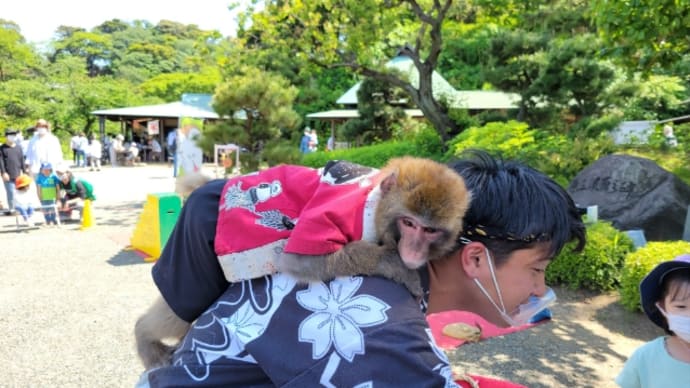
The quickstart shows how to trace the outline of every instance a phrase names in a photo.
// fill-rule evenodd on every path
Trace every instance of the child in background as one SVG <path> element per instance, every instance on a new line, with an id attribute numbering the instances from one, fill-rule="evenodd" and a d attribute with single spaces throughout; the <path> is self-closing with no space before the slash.
<path id="1" fill-rule="evenodd" d="M 59 196 L 59 178 L 53 171 L 52 165 L 49 163 L 42 163 L 40 172 L 36 179 L 36 183 L 39 197 L 43 206 L 51 206 L 56 204 Z M 57 226 L 57 215 L 54 208 L 45 207 L 43 210 L 47 225 L 53 224 Z"/>
<path id="2" fill-rule="evenodd" d="M 635 351 L 625 364 L 621 372 L 616 379 L 616 383 L 623 388 L 652 387 L 656 388 L 671 387 L 690 387 L 690 253 L 677 257 L 673 260 L 660 263 L 641 282 L 640 291 L 643 310 L 652 322 L 663 329 L 668 335 L 660 337 L 643 345 Z"/>
<path id="3" fill-rule="evenodd" d="M 37 195 L 36 191 L 32 190 L 31 187 L 32 179 L 27 175 L 22 174 L 16 178 L 15 182 L 16 192 L 14 198 L 15 209 L 22 217 L 25 223 L 30 227 L 34 226 L 32 219 L 31 220 L 35 208 L 41 206 Z"/>
<path id="4" fill-rule="evenodd" d="M 81 219 L 84 201 L 88 199 L 92 201 L 96 199 L 93 190 L 93 186 L 85 180 L 74 176 L 71 170 L 65 167 L 58 167 L 56 173 L 60 180 L 59 187 L 64 194 L 60 199 L 59 211 L 65 215 L 68 220 L 73 210 L 78 209 L 80 212 L 80 217 Z"/>

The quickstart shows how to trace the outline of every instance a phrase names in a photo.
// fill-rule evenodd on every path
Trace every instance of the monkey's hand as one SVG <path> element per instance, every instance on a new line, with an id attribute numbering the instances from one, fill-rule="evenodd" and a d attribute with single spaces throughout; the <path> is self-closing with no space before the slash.
<path id="1" fill-rule="evenodd" d="M 385 277 L 405 286 L 414 297 L 418 299 L 424 294 L 421 286 L 421 281 L 417 270 L 408 268 L 400 257 L 398 252 L 394 250 L 386 250 L 381 256 L 374 271 L 371 274 Z"/>

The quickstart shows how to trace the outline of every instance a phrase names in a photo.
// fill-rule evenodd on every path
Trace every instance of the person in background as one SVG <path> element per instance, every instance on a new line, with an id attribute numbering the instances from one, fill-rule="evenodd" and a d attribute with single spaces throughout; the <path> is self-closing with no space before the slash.
<path id="1" fill-rule="evenodd" d="M 33 227 L 34 223 L 32 217 L 35 209 L 41 206 L 36 191 L 31 188 L 32 180 L 28 175 L 22 174 L 15 181 L 16 192 L 14 196 L 14 205 L 16 210 L 22 217 L 27 226 Z"/>
<path id="2" fill-rule="evenodd" d="M 102 147 L 101 143 L 95 135 L 91 133 L 90 139 L 90 143 L 88 147 L 88 153 L 87 157 L 88 159 L 88 163 L 90 167 L 90 171 L 100 171 L 102 154 Z"/>
<path id="3" fill-rule="evenodd" d="M 154 280 L 166 302 L 179 317 L 194 324 L 173 355 L 171 365 L 150 370 L 142 375 L 139 386 L 319 386 L 369 386 L 456 387 L 446 355 L 436 347 L 422 308 L 428 313 L 455 310 L 472 312 L 501 327 L 517 325 L 516 313 L 533 297 L 540 298 L 546 294 L 545 269 L 568 241 L 575 240 L 574 250 L 582 250 L 586 240 L 585 227 L 574 203 L 566 191 L 549 177 L 522 164 L 495 160 L 487 154 L 479 153 L 450 165 L 464 179 L 473 199 L 463 221 L 463 235 L 458 237 L 456 250 L 447 257 L 430 262 L 420 274 L 426 294 L 421 306 L 405 287 L 389 279 L 375 276 L 340 277 L 329 281 L 301 284 L 287 274 L 278 273 L 270 276 L 229 284 L 222 273 L 214 247 L 225 180 L 215 180 L 195 190 L 187 199 L 172 233 L 152 271 Z M 276 352 L 289 350 L 289 360 L 276 356 Z M 386 368 L 396 373 L 381 373 Z"/>
<path id="4" fill-rule="evenodd" d="M 77 167 L 79 163 L 78 154 L 80 143 L 79 138 L 79 134 L 76 133 L 71 137 L 70 142 L 70 147 L 72 151 L 73 159 L 73 165 Z"/>
<path id="5" fill-rule="evenodd" d="M 69 218 L 73 210 L 79 210 L 82 214 L 83 204 L 86 199 L 93 201 L 96 199 L 94 193 L 94 189 L 91 183 L 83 179 L 75 177 L 70 169 L 65 167 L 61 167 L 56 170 L 56 174 L 60 179 L 59 188 L 64 193 L 59 200 L 59 211 L 67 218 Z"/>
<path id="6" fill-rule="evenodd" d="M 43 163 L 41 166 L 41 171 L 36 179 L 36 183 L 39 199 L 40 199 L 47 225 L 53 224 L 57 225 L 57 215 L 54 208 L 49 207 L 57 204 L 60 188 L 59 184 L 60 180 L 57 175 L 53 171 L 53 166 L 49 163 Z"/>
<path id="7" fill-rule="evenodd" d="M 328 138 L 327 143 L 326 150 L 329 151 L 333 151 L 335 148 L 335 140 L 333 135 L 332 135 Z"/>
<path id="8" fill-rule="evenodd" d="M 309 127 L 305 127 L 303 135 L 300 141 L 300 150 L 303 154 L 310 153 L 309 144 L 311 138 L 310 135 L 310 131 Z"/>
<path id="9" fill-rule="evenodd" d="M 80 132 L 78 136 L 77 162 L 76 165 L 78 167 L 85 167 L 89 164 L 88 162 L 89 142 L 84 133 Z"/>
<path id="10" fill-rule="evenodd" d="M 154 138 L 149 138 L 148 141 L 148 145 L 150 148 L 149 161 L 161 161 L 162 155 L 162 148 L 159 142 Z"/>
<path id="11" fill-rule="evenodd" d="M 124 143 L 123 145 L 124 137 L 122 134 L 117 134 L 114 138 L 110 143 L 109 152 L 109 156 L 112 166 L 115 167 L 118 165 L 118 155 L 119 155 L 125 152 Z"/>
<path id="12" fill-rule="evenodd" d="M 0 172 L 6 193 L 8 208 L 5 212 L 6 216 L 14 213 L 14 204 L 15 184 L 16 180 L 24 171 L 24 157 L 21 146 L 17 142 L 17 135 L 18 131 L 11 128 L 5 129 L 5 143 L 0 146 Z"/>
<path id="13" fill-rule="evenodd" d="M 643 345 L 634 351 L 615 380 L 621 388 L 690 387 L 690 254 L 685 254 L 659 264 L 640 282 L 640 294 L 643 311 L 651 321 L 665 331 L 667 335 L 659 337 Z"/>
<path id="14" fill-rule="evenodd" d="M 30 141 L 26 157 L 26 162 L 28 166 L 28 170 L 34 177 L 38 175 L 41 164 L 45 162 L 57 165 L 63 162 L 63 155 L 58 138 L 50 132 L 50 128 L 48 123 L 45 119 L 40 119 L 36 122 L 35 129 L 35 134 Z"/>
<path id="15" fill-rule="evenodd" d="M 317 151 L 319 142 L 317 133 L 315 129 L 311 129 L 310 133 L 309 134 L 310 139 L 309 140 L 309 148 L 310 152 L 314 152 Z"/>
<path id="16" fill-rule="evenodd" d="M 177 150 L 179 142 L 178 139 L 178 135 L 179 127 L 169 132 L 166 139 L 166 148 L 168 153 L 168 157 L 172 158 L 173 168 L 173 177 L 177 177 L 178 167 L 178 161 Z"/>

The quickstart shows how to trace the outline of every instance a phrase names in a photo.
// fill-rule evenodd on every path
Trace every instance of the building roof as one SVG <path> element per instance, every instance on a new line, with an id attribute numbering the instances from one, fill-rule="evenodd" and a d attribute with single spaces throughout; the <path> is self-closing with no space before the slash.
<path id="1" fill-rule="evenodd" d="M 111 109 L 97 110 L 90 113 L 99 116 L 118 117 L 141 118 L 170 118 L 189 117 L 201 119 L 219 119 L 218 113 L 178 101 L 164 104 L 119 108 Z"/>
<path id="2" fill-rule="evenodd" d="M 341 109 L 339 110 L 332 110 L 308 114 L 307 115 L 308 118 L 317 119 L 327 120 L 346 119 L 350 119 L 359 117 L 359 113 L 358 110 L 352 109 Z M 406 109 L 405 112 L 409 117 L 422 117 L 424 116 L 421 110 L 417 109 Z"/>
<path id="3" fill-rule="evenodd" d="M 445 99 L 455 108 L 480 110 L 483 109 L 516 109 L 520 100 L 520 96 L 515 93 L 507 93 L 496 91 L 458 91 L 437 72 L 435 70 L 432 74 L 432 86 L 435 100 Z M 396 56 L 385 65 L 389 68 L 397 69 L 416 89 L 419 84 L 419 73 L 411 59 L 407 56 Z M 357 105 L 358 101 L 357 94 L 362 82 L 358 82 L 335 101 L 339 104 L 350 105 Z"/>

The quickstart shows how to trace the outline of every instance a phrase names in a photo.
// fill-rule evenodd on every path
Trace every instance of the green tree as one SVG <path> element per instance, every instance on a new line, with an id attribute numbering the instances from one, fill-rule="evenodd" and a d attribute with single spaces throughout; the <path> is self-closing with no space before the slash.
<path id="1" fill-rule="evenodd" d="M 359 144 L 369 144 L 391 139 L 393 132 L 394 125 L 406 117 L 401 105 L 395 106 L 391 103 L 398 103 L 401 99 L 401 91 L 391 87 L 382 81 L 366 77 L 362 82 L 358 91 L 358 107 L 359 117 L 348 121 L 342 128 L 342 132 L 346 139 L 355 140 Z"/>
<path id="2" fill-rule="evenodd" d="M 36 74 L 36 68 L 40 62 L 40 58 L 26 42 L 21 34 L 18 26 L 12 22 L 0 18 L 0 82 L 18 78 L 27 78 Z"/>
<path id="3" fill-rule="evenodd" d="M 600 33 L 607 43 L 605 53 L 615 58 L 632 70 L 642 70 L 649 71 L 656 65 L 665 66 L 678 61 L 690 51 L 690 2 L 677 0 L 651 0 L 641 1 L 619 0 L 592 0 L 590 4 L 590 14 Z"/>
<path id="4" fill-rule="evenodd" d="M 214 144 L 222 144 L 235 143 L 247 149 L 249 153 L 240 154 L 244 168 L 255 169 L 260 165 L 263 159 L 262 153 L 269 143 L 281 137 L 281 128 L 294 128 L 299 122 L 299 117 L 292 108 L 297 91 L 285 78 L 253 68 L 243 68 L 218 87 L 213 98 L 213 108 L 218 114 L 227 119 L 205 131 L 199 142 L 200 146 L 208 153 L 212 153 Z"/>
<path id="5" fill-rule="evenodd" d="M 360 75 L 381 80 L 406 91 L 412 100 L 423 112 L 444 140 L 448 140 L 452 134 L 458 131 L 456 124 L 448 117 L 447 108 L 434 98 L 431 79 L 442 48 L 442 27 L 453 1 L 449 0 L 429 2 L 406 0 L 397 2 L 374 0 L 335 2 L 322 0 L 305 2 L 267 2 L 263 10 L 251 15 L 251 28 L 241 28 L 241 34 L 249 41 L 271 46 L 281 45 L 292 50 L 293 54 L 320 66 L 346 67 Z M 415 85 L 408 79 L 386 68 L 385 63 L 397 53 L 409 56 L 419 73 L 419 82 Z"/>

